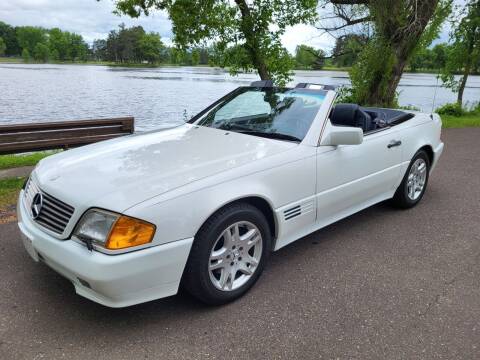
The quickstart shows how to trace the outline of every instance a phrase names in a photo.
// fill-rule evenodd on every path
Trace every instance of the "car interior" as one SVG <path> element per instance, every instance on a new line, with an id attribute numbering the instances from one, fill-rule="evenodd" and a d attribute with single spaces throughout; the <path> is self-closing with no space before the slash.
<path id="1" fill-rule="evenodd" d="M 339 126 L 346 126 L 362 128 L 364 133 L 367 133 L 386 128 L 399 124 L 410 119 L 415 115 L 398 110 L 375 108 L 369 108 L 361 107 L 356 104 L 336 104 L 331 111 L 330 118 L 332 125 Z"/>

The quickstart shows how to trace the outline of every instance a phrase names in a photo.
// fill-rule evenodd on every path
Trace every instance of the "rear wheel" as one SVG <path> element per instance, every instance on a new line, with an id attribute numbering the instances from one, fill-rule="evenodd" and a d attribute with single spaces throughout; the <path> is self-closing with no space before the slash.
<path id="1" fill-rule="evenodd" d="M 232 301 L 241 296 L 256 282 L 264 268 L 270 250 L 271 237 L 269 226 L 262 212 L 252 205 L 241 203 L 237 203 L 220 210 L 216 213 L 205 223 L 197 234 L 190 253 L 183 278 L 183 286 L 191 294 L 202 301 L 209 304 L 221 304 Z"/>
<path id="2" fill-rule="evenodd" d="M 426 151 L 420 150 L 414 156 L 401 183 L 396 192 L 392 200 L 393 205 L 402 208 L 411 208 L 420 202 L 425 192 L 428 183 L 430 166 L 430 161 Z"/>

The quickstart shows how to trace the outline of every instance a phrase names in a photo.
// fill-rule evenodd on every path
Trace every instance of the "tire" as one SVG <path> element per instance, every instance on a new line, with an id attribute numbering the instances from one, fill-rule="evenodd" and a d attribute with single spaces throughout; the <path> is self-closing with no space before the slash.
<path id="1" fill-rule="evenodd" d="M 221 209 L 211 216 L 203 225 L 195 237 L 182 279 L 182 287 L 193 296 L 205 303 L 211 305 L 221 305 L 232 301 L 242 296 L 253 286 L 260 276 L 266 264 L 271 248 L 271 234 L 268 222 L 262 212 L 252 205 L 245 203 L 236 203 Z"/>
<path id="2" fill-rule="evenodd" d="M 411 208 L 417 205 L 423 197 L 428 184 L 430 168 L 430 160 L 428 154 L 423 150 L 419 150 L 412 159 L 401 183 L 397 189 L 391 202 L 395 207 L 406 209 Z"/>

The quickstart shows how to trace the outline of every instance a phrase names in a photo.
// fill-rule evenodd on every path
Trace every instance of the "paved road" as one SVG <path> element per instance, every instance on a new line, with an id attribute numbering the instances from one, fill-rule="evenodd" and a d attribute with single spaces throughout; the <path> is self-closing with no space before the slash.
<path id="1" fill-rule="evenodd" d="M 29 175 L 33 169 L 35 167 L 31 166 L 22 166 L 24 167 L 19 167 L 7 169 L 0 170 L 0 180 L 3 179 L 14 177 L 24 177 Z"/>
<path id="2" fill-rule="evenodd" d="M 217 308 L 203 307 L 185 294 L 125 309 L 108 309 L 76 296 L 69 282 L 42 265 L 34 264 L 23 251 L 15 224 L 1 225 L 0 233 L 0 359 L 135 359 L 183 358 L 252 359 L 275 358 L 330 359 L 334 358 L 393 359 L 480 359 L 480 129 L 455 129 L 445 131 L 446 152 L 431 181 L 423 202 L 413 210 L 399 211 L 380 204 L 309 236 L 274 254 L 269 267 L 251 292 L 235 303 Z"/>

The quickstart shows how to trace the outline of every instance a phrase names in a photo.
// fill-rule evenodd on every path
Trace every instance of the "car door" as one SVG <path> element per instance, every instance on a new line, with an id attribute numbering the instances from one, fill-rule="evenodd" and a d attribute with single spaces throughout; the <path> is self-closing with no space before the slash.
<path id="1" fill-rule="evenodd" d="M 399 181 L 402 154 L 400 133 L 392 127 L 383 130 L 364 135 L 363 143 L 357 145 L 317 146 L 317 184 L 316 188 L 317 198 L 317 222 L 324 225 L 328 224 L 392 196 Z M 332 126 L 328 119 L 324 134 Z"/>

